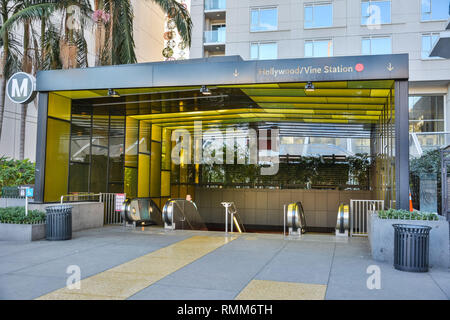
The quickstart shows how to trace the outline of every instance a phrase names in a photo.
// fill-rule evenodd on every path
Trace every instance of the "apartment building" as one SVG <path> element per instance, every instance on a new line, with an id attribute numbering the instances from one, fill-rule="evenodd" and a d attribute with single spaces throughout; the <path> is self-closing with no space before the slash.
<path id="1" fill-rule="evenodd" d="M 429 57 L 433 47 L 448 25 L 449 13 L 449 0 L 252 0 L 192 0 L 191 13 L 194 23 L 194 34 L 190 57 L 195 58 L 225 55 L 240 55 L 244 60 L 259 59 L 274 59 L 407 53 L 409 54 L 410 81 L 409 85 L 410 101 L 410 133 L 411 155 L 419 155 L 431 148 L 450 144 L 450 60 L 437 57 Z"/>

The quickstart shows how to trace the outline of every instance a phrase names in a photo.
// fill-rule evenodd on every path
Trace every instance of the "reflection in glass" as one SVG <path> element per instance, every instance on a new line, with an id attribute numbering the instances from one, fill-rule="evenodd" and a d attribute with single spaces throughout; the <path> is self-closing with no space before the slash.
<path id="1" fill-rule="evenodd" d="M 70 165 L 69 184 L 69 188 L 70 192 L 85 192 L 88 190 L 89 176 L 89 164 L 77 163 L 71 163 Z"/>
<path id="2" fill-rule="evenodd" d="M 105 192 L 107 189 L 107 180 L 108 152 L 107 148 L 100 147 L 96 147 L 92 146 L 91 165 L 91 170 L 90 193 L 96 193 Z"/>
<path id="3" fill-rule="evenodd" d="M 372 37 L 368 38 L 363 38 L 362 41 L 362 54 L 367 55 L 390 54 L 392 53 L 391 42 L 391 38 L 389 37 Z"/>
<path id="4" fill-rule="evenodd" d="M 133 118 L 127 117 L 126 120 L 126 133 L 125 156 L 125 166 L 137 167 L 138 158 L 137 160 L 138 153 L 138 133 L 139 121 Z"/>
<path id="5" fill-rule="evenodd" d="M 278 24 L 278 8 L 255 8 L 251 10 L 251 31 L 266 31 L 277 30 Z"/>
<path id="6" fill-rule="evenodd" d="M 251 46 L 251 59 L 257 59 L 261 60 L 270 59 L 277 59 L 278 55 L 278 48 L 277 43 L 252 43 Z"/>
<path id="7" fill-rule="evenodd" d="M 449 0 L 421 0 L 421 13 L 422 21 L 440 20 L 444 20 L 448 19 L 450 15 L 449 8 Z"/>
<path id="8" fill-rule="evenodd" d="M 421 55 L 422 59 L 438 59 L 441 57 L 430 57 L 430 54 L 434 46 L 437 42 L 439 40 L 440 34 L 438 33 L 434 33 L 430 34 L 422 35 L 422 48 Z"/>
<path id="9" fill-rule="evenodd" d="M 125 173 L 124 178 L 125 178 L 124 185 L 124 191 L 127 195 L 127 197 L 131 197 L 132 198 L 137 196 L 137 188 L 138 172 L 137 168 L 130 168 L 126 167 L 125 169 Z"/>
<path id="10" fill-rule="evenodd" d="M 307 28 L 332 27 L 333 23 L 332 10 L 332 6 L 331 2 L 326 4 L 311 4 L 305 5 L 305 12 L 304 27 Z"/>
<path id="11" fill-rule="evenodd" d="M 305 57 L 322 57 L 333 56 L 333 42 L 330 38 L 330 40 L 309 40 L 305 41 Z"/>
<path id="12" fill-rule="evenodd" d="M 95 145 L 107 147 L 108 145 L 108 138 L 109 134 L 108 130 L 109 124 L 109 116 L 107 115 L 95 115 L 95 113 L 93 117 L 92 134 L 92 144 Z"/>
<path id="13" fill-rule="evenodd" d="M 391 1 L 372 1 L 364 0 L 361 4 L 361 18 L 362 16 L 361 25 L 386 24 L 391 23 Z"/>

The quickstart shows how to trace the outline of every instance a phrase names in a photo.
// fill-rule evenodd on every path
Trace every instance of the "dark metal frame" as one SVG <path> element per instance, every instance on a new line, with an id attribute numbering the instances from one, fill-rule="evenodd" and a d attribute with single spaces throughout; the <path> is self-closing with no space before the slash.
<path id="1" fill-rule="evenodd" d="M 448 205 L 448 185 L 447 181 L 448 171 L 447 169 L 450 164 L 450 145 L 440 150 L 441 162 L 441 211 L 442 209 L 441 215 L 445 216 L 449 221 L 450 219 L 450 215 Z"/>
<path id="2" fill-rule="evenodd" d="M 332 81 L 395 80 L 395 134 L 396 158 L 395 162 L 396 180 L 396 207 L 405 209 L 409 208 L 409 126 L 408 97 L 409 59 L 407 54 L 397 54 L 393 55 L 359 56 L 253 61 L 244 61 L 240 56 L 232 56 L 169 62 L 150 63 L 92 68 L 63 70 L 42 71 L 37 73 L 37 90 L 39 94 L 36 176 L 36 202 L 44 202 L 46 144 L 47 126 L 48 92 L 70 90 L 68 91 L 83 90 L 162 87 L 167 86 L 195 86 L 208 85 L 249 84 Z M 302 67 L 320 68 L 324 71 L 326 66 L 343 66 L 351 68 L 349 72 L 334 72 L 306 73 Z M 356 71 L 356 64 L 364 65 L 363 71 Z"/>

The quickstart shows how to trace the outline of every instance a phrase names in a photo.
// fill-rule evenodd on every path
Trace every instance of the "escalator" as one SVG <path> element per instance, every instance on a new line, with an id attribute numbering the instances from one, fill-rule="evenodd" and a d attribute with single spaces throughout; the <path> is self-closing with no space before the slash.
<path id="1" fill-rule="evenodd" d="M 294 234 L 296 233 L 301 235 L 302 234 L 306 232 L 306 220 L 303 207 L 301 202 L 297 202 L 295 203 L 289 204 L 287 208 L 286 222 L 288 229 L 289 227 L 289 234 Z"/>
<path id="2" fill-rule="evenodd" d="M 124 204 L 124 208 L 121 213 L 123 220 L 128 223 L 135 223 L 141 225 L 163 225 L 162 215 L 161 211 L 154 201 L 150 198 L 137 198 L 133 199 L 127 199 Z"/>
<path id="3" fill-rule="evenodd" d="M 206 226 L 202 218 L 199 213 L 196 205 L 194 202 L 183 199 L 170 199 L 165 205 L 163 209 L 162 216 L 165 228 L 170 229 L 195 230 L 207 230 Z"/>

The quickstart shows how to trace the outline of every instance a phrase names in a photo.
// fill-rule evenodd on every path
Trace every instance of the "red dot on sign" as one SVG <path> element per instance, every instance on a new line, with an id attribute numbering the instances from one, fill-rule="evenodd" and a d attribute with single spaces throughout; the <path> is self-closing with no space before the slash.
<path id="1" fill-rule="evenodd" d="M 364 69 L 364 65 L 360 63 L 359 63 L 355 66 L 355 70 L 358 72 L 362 72 Z"/>

